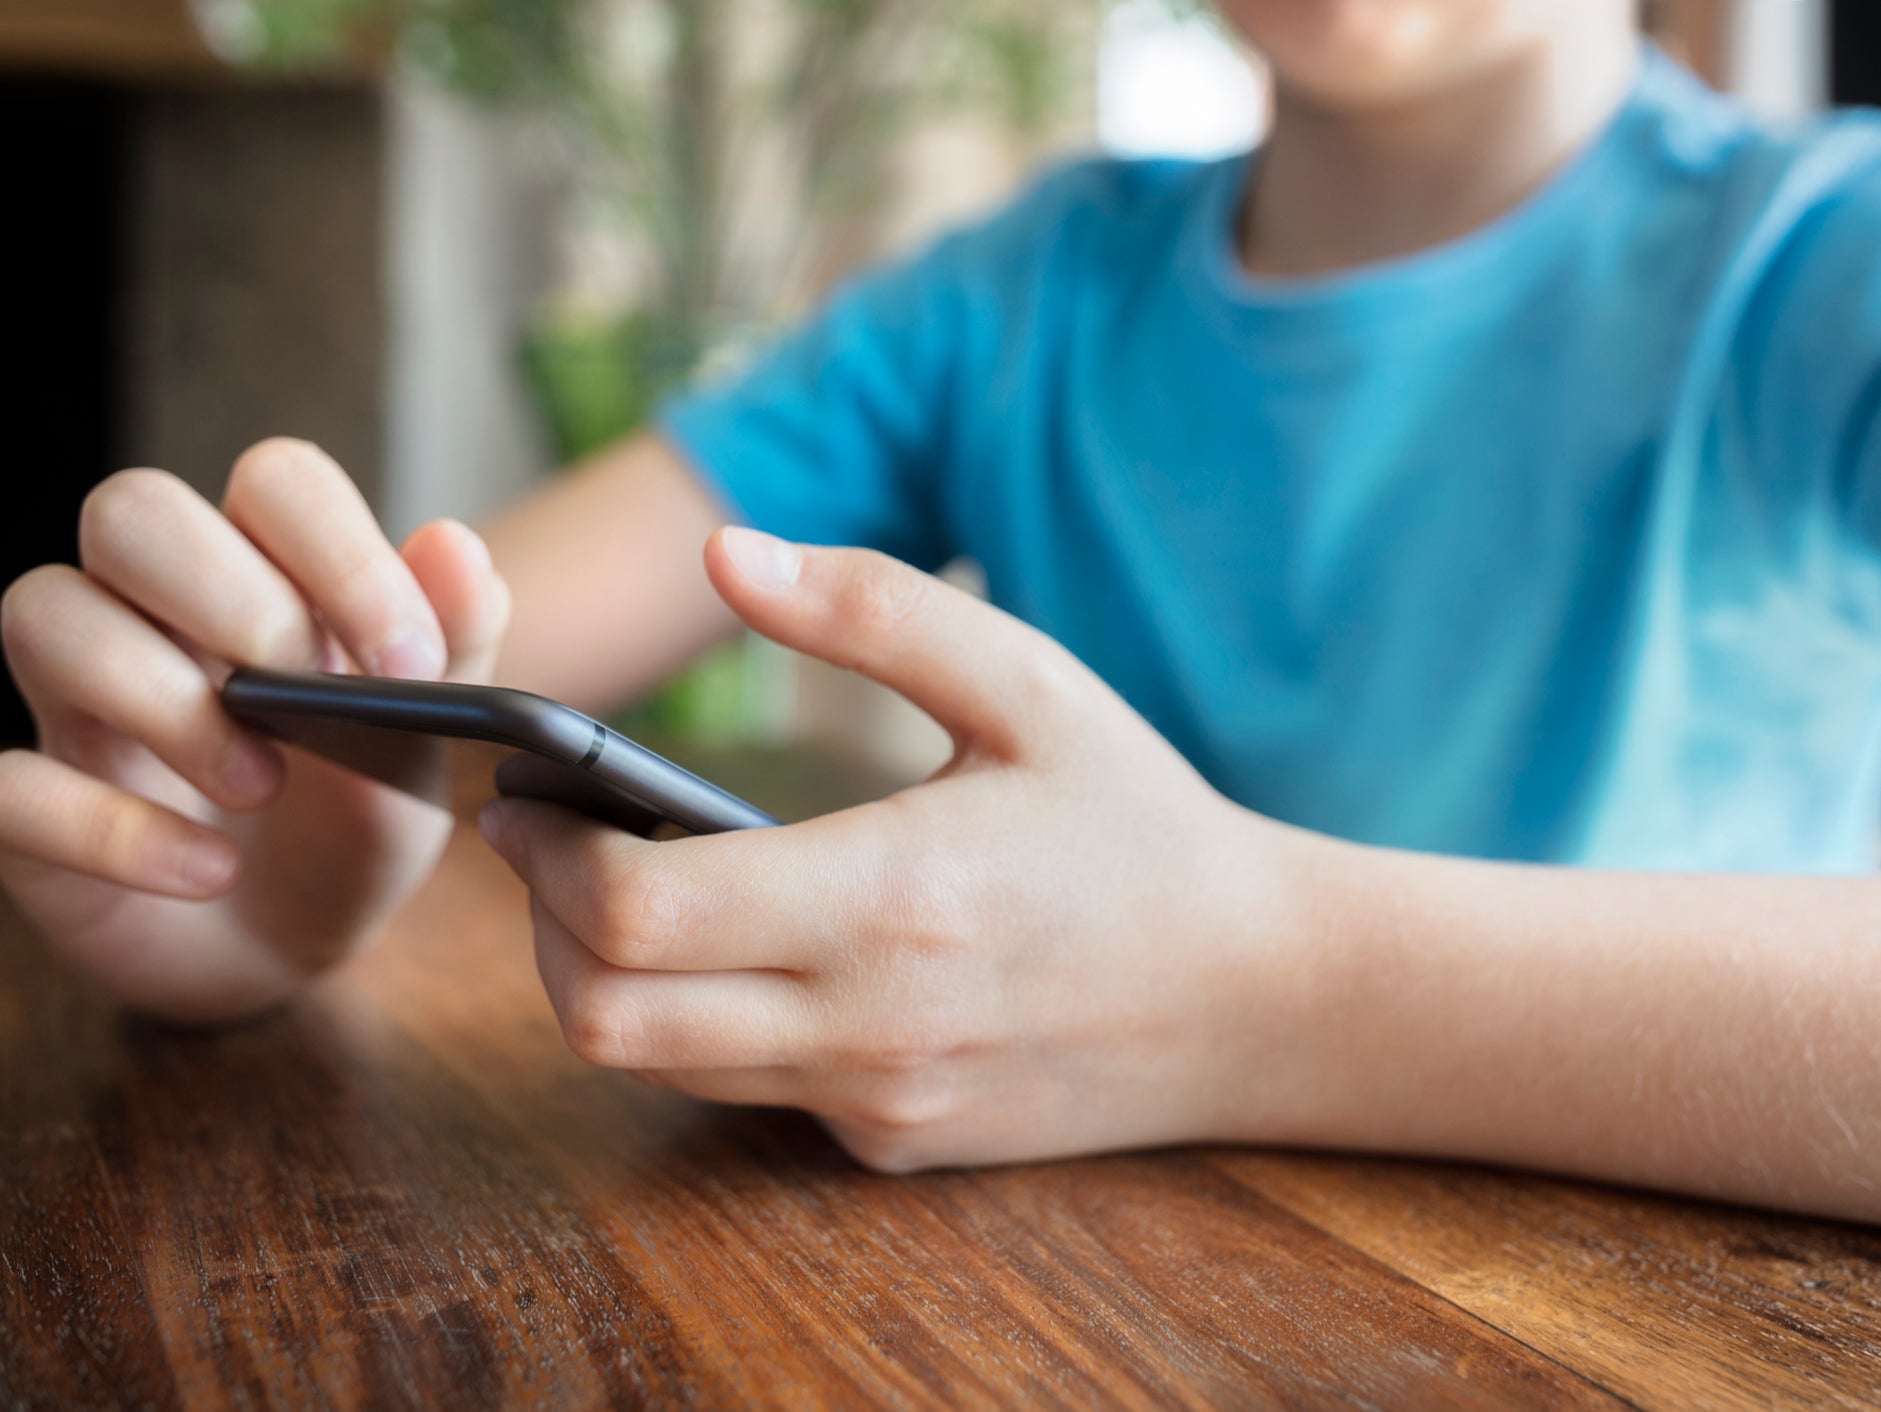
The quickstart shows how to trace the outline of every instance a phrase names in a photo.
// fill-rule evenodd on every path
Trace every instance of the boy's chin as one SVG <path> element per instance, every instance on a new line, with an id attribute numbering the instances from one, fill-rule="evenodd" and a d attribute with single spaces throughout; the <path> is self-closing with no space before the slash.
<path id="1" fill-rule="evenodd" d="M 1386 109 L 1427 98 L 1490 66 L 1518 45 L 1519 36 L 1553 0 L 1215 0 L 1224 21 L 1265 57 L 1282 89 L 1310 102 L 1343 109 Z"/>
<path id="2" fill-rule="evenodd" d="M 1289 65 L 1269 60 L 1276 87 L 1295 100 L 1320 109 L 1348 114 L 1386 113 L 1429 100 L 1455 88 L 1471 71 L 1451 64 L 1414 68 L 1400 66 L 1365 68 L 1356 65 L 1322 68 L 1312 65 Z"/>

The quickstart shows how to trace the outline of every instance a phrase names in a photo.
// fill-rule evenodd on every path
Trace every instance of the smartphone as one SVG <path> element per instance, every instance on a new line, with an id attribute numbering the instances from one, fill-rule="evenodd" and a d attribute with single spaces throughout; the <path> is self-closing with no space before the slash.
<path id="1" fill-rule="evenodd" d="M 231 716 L 264 733 L 469 818 L 490 798 L 506 795 L 552 801 L 647 838 L 698 835 L 777 825 L 778 820 L 572 708 L 531 693 L 496 687 L 242 668 L 230 675 L 221 692 Z"/>

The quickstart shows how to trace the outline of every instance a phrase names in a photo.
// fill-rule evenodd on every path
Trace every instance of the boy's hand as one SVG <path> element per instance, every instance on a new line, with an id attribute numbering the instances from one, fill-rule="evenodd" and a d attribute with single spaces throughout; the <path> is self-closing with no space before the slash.
<path id="1" fill-rule="evenodd" d="M 1012 1160 L 1245 1133 L 1250 1113 L 1278 1121 L 1309 1102 L 1291 1066 L 1312 1010 L 1312 836 L 1254 817 L 1215 794 L 1156 733 L 1062 647 L 1006 615 L 880 554 L 793 546 L 748 530 L 725 529 L 708 545 L 707 566 L 722 596 L 759 632 L 895 687 L 951 731 L 957 754 L 933 780 L 875 804 L 776 829 L 651 844 L 546 804 L 507 800 L 485 810 L 485 835 L 531 887 L 539 967 L 570 1044 L 581 1056 L 714 1100 L 798 1106 L 817 1112 L 855 1155 L 880 1169 Z"/>
<path id="2" fill-rule="evenodd" d="M 220 512 L 174 477 L 153 470 L 121 473 L 92 493 L 80 519 L 82 570 L 49 565 L 19 579 L 0 602 L 0 639 L 39 730 L 38 750 L 0 753 L 0 881 L 60 951 L 131 1005 L 180 1020 L 220 1020 L 266 1008 L 352 948 L 430 871 L 449 831 L 439 812 L 310 756 L 284 753 L 235 722 L 221 707 L 217 688 L 234 665 L 360 671 L 423 679 L 482 680 L 490 671 L 508 613 L 507 594 L 480 540 L 462 524 L 434 522 L 394 551 L 341 468 L 306 443 L 272 440 L 249 451 L 235 468 Z"/>

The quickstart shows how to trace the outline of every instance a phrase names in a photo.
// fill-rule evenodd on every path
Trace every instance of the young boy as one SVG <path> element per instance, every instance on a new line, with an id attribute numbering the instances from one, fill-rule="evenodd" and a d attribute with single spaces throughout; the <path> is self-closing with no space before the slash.
<path id="1" fill-rule="evenodd" d="M 6 597 L 5 648 L 40 723 L 39 750 L 0 757 L 0 841 L 8 890 L 70 960 L 137 1007 L 191 1021 L 225 1020 L 273 1005 L 357 947 L 432 868 L 445 827 L 415 804 L 243 734 L 218 708 L 212 684 L 231 661 L 297 668 L 345 659 L 382 674 L 507 680 L 593 707 L 641 690 L 742 620 L 761 633 L 886 682 L 951 730 L 958 754 L 935 779 L 879 803 L 783 829 L 651 845 L 538 803 L 492 805 L 484 832 L 531 888 L 539 969 L 574 1050 L 705 1098 L 807 1107 L 862 1161 L 892 1171 L 1198 1140 L 1321 1145 L 1488 1160 L 1866 1219 L 1881 1217 L 1881 884 L 1872 878 L 1881 793 L 1881 125 L 1849 117 L 1793 137 L 1768 134 L 1638 41 L 1627 0 L 1223 0 L 1278 76 L 1273 137 L 1253 158 L 1206 166 L 1094 162 L 1057 172 L 997 219 L 852 286 L 739 384 L 670 407 L 657 434 L 622 448 L 491 525 L 488 542 L 441 522 L 392 551 L 340 470 L 305 445 L 268 442 L 242 459 L 219 512 L 156 471 L 116 477 L 86 506 L 82 570 L 38 570 Z M 995 608 L 921 573 L 962 552 L 984 564 Z"/>

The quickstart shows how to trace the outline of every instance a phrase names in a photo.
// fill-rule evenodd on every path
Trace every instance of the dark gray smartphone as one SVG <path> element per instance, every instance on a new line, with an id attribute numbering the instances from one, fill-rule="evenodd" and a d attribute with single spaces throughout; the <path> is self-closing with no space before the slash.
<path id="1" fill-rule="evenodd" d="M 222 700 L 232 716 L 256 729 L 466 817 L 497 794 L 549 800 L 643 836 L 697 835 L 776 825 L 777 819 L 569 707 L 532 693 L 493 687 L 245 668 L 234 671 L 222 689 Z"/>

